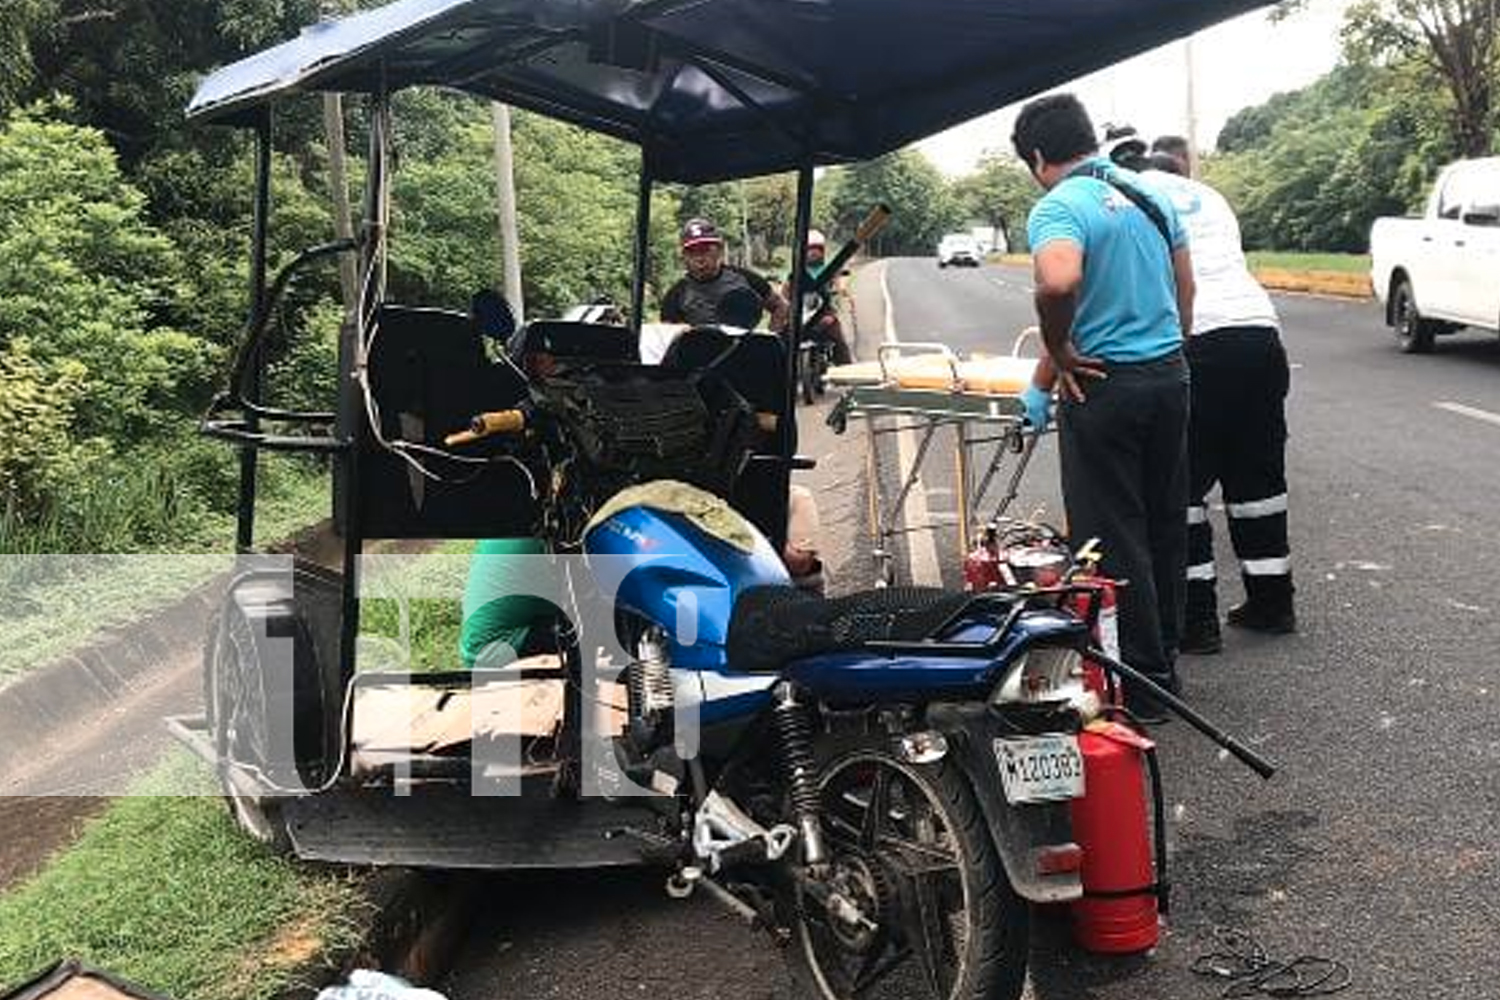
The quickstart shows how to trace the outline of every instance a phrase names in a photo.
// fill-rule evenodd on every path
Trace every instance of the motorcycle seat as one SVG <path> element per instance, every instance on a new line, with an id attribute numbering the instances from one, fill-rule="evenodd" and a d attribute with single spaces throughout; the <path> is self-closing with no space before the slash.
<path id="1" fill-rule="evenodd" d="M 828 600 L 786 586 L 759 586 L 742 591 L 734 605 L 727 636 L 728 661 L 735 670 L 754 673 L 779 672 L 789 661 L 824 653 L 861 649 L 873 642 L 918 642 L 932 638 L 972 601 L 972 594 L 925 587 L 894 587 L 870 590 Z"/>

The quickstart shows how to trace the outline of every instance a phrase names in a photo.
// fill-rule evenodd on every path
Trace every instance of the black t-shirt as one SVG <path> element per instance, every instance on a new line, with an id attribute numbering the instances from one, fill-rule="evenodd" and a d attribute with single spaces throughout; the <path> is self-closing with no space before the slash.
<path id="1" fill-rule="evenodd" d="M 697 325 L 716 325 L 720 323 L 719 307 L 725 296 L 736 289 L 750 288 L 762 303 L 772 294 L 771 285 L 764 277 L 734 265 L 724 265 L 716 277 L 708 281 L 699 281 L 687 276 L 680 279 L 668 290 L 662 302 L 661 317 L 664 322 Z"/>

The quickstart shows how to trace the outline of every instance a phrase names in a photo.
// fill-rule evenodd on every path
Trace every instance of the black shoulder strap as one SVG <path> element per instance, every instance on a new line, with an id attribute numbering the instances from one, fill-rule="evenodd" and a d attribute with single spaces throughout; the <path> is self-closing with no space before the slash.
<path id="1" fill-rule="evenodd" d="M 1086 175 L 1105 182 L 1123 194 L 1137 207 L 1147 215 L 1166 243 L 1170 257 L 1173 248 L 1169 225 L 1165 216 L 1158 205 L 1144 193 L 1134 186 L 1123 182 L 1119 178 L 1095 163 L 1086 171 Z"/>

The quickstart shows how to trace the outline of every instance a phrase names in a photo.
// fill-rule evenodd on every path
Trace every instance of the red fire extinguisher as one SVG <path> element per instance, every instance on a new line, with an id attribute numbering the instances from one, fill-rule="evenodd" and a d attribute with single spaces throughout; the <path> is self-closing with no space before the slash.
<path id="1" fill-rule="evenodd" d="M 1073 611 L 1081 619 L 1089 621 L 1096 599 L 1098 603 L 1097 617 L 1093 619 L 1092 638 L 1095 645 L 1108 657 L 1118 660 L 1120 656 L 1116 586 L 1113 580 L 1101 576 L 1088 576 L 1074 582 L 1086 585 L 1086 589 L 1075 590 L 1070 596 Z M 1095 692 L 1103 703 L 1121 705 L 1123 701 L 1118 685 L 1110 683 L 1104 671 L 1092 661 L 1086 661 L 1084 667 L 1084 683 L 1086 688 Z"/>
<path id="2" fill-rule="evenodd" d="M 1070 904 L 1075 943 L 1089 951 L 1107 953 L 1135 953 L 1154 947 L 1158 940 L 1158 913 L 1166 910 L 1164 830 L 1160 786 L 1154 759 L 1154 742 L 1119 722 L 1095 720 L 1078 736 L 1084 761 L 1086 795 L 1071 802 L 1073 837 L 1082 849 L 1083 898 Z"/>
<path id="3" fill-rule="evenodd" d="M 1006 570 L 1000 549 L 997 532 L 993 526 L 987 526 L 980 541 L 966 555 L 962 566 L 965 592 L 984 592 L 998 589 L 1013 584 L 1015 580 L 1006 578 Z"/>

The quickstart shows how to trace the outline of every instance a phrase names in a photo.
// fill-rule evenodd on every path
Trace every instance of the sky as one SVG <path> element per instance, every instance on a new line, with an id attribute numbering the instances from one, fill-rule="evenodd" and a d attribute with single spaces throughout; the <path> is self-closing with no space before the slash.
<path id="1" fill-rule="evenodd" d="M 1349 0 L 1311 0 L 1305 10 L 1273 26 L 1264 10 L 1246 14 L 1200 32 L 1188 43 L 1177 41 L 1055 89 L 1075 92 L 1084 102 L 1097 126 L 1107 122 L 1128 122 L 1149 139 L 1161 133 L 1188 133 L 1187 69 L 1189 49 L 1195 74 L 1193 93 L 1197 120 L 1195 136 L 1200 149 L 1210 150 L 1223 124 L 1239 109 L 1261 103 L 1275 93 L 1303 87 L 1333 67 L 1339 55 L 1339 27 Z M 981 117 L 917 143 L 917 147 L 947 175 L 968 173 L 987 150 L 1010 152 L 1009 137 L 1019 104 Z"/>

